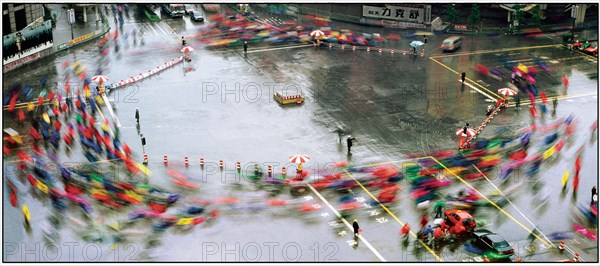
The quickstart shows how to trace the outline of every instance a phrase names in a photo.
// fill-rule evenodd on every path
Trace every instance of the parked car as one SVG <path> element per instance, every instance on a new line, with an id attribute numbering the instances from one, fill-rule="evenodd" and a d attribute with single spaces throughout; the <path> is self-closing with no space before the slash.
<path id="1" fill-rule="evenodd" d="M 453 36 L 444 40 L 440 47 L 443 51 L 453 52 L 460 48 L 460 45 L 461 47 L 463 41 L 463 37 L 459 36 Z"/>
<path id="2" fill-rule="evenodd" d="M 184 5 L 185 11 L 185 12 L 187 15 L 191 15 L 196 9 L 194 5 L 190 4 L 186 4 Z"/>
<path id="3" fill-rule="evenodd" d="M 445 218 L 440 226 L 443 229 L 447 229 L 450 234 L 459 236 L 463 236 L 468 235 L 473 232 L 476 226 L 476 222 L 472 215 L 467 212 L 463 210 L 448 210 L 444 212 Z"/>
<path id="4" fill-rule="evenodd" d="M 191 14 L 190 16 L 193 21 L 200 22 L 204 22 L 204 18 L 201 12 L 200 12 L 196 10 L 194 10 Z"/>
<path id="5" fill-rule="evenodd" d="M 497 234 L 485 229 L 480 229 L 473 232 L 473 245 L 485 252 L 491 251 L 499 255 L 504 255 L 509 256 L 514 254 L 514 250 L 506 240 Z"/>

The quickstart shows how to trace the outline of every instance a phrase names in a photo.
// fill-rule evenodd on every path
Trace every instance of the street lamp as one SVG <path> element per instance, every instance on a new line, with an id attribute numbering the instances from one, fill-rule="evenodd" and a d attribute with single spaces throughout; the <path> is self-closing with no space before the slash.
<path id="1" fill-rule="evenodd" d="M 74 38 L 73 27 L 74 22 L 75 24 L 75 12 L 73 8 L 67 10 L 68 14 L 70 27 L 71 31 L 71 40 L 75 39 Z"/>

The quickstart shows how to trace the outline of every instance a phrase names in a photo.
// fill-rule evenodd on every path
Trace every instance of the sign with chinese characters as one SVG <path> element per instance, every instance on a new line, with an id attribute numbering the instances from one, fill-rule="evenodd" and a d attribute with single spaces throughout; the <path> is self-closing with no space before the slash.
<path id="1" fill-rule="evenodd" d="M 455 24 L 454 27 L 455 30 L 467 30 L 467 26 L 469 25 L 463 24 Z"/>
<path id="2" fill-rule="evenodd" d="M 10 63 L 6 64 L 3 66 L 4 70 L 6 70 L 11 69 L 19 65 L 24 64 L 29 62 L 34 61 L 40 58 L 40 53 L 38 52 L 25 57 L 24 57 Z"/>
<path id="3" fill-rule="evenodd" d="M 363 5 L 363 17 L 377 18 L 417 23 L 423 23 L 425 20 L 425 8 L 414 7 L 398 6 L 376 7 Z"/>

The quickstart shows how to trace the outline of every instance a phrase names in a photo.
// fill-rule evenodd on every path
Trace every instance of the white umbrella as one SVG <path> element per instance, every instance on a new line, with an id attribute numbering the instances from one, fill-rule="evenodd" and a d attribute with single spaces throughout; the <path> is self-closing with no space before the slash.
<path id="1" fill-rule="evenodd" d="M 502 88 L 498 90 L 498 93 L 503 95 L 506 96 L 513 96 L 517 95 L 517 93 L 516 91 L 509 88 Z"/>
<path id="2" fill-rule="evenodd" d="M 100 75 L 92 77 L 92 80 L 100 83 L 108 81 L 109 79 L 108 77 Z"/>
<path id="3" fill-rule="evenodd" d="M 411 47 L 416 47 L 414 48 L 424 45 L 424 43 L 420 41 L 412 41 L 410 44 Z"/>
<path id="4" fill-rule="evenodd" d="M 186 46 L 182 48 L 181 51 L 182 52 L 186 53 L 189 52 L 196 50 L 190 46 Z"/>
<path id="5" fill-rule="evenodd" d="M 323 31 L 319 30 L 315 30 L 311 32 L 310 35 L 310 36 L 314 37 L 318 37 L 323 36 L 325 35 Z"/>
<path id="6" fill-rule="evenodd" d="M 471 137 L 477 134 L 475 130 L 471 128 L 467 128 L 466 133 L 465 135 L 465 132 L 464 128 L 457 130 L 456 133 L 457 136 Z"/>
<path id="7" fill-rule="evenodd" d="M 291 156 L 289 159 L 290 162 L 299 164 L 307 162 L 311 159 L 310 158 L 308 155 L 299 154 L 298 154 Z"/>

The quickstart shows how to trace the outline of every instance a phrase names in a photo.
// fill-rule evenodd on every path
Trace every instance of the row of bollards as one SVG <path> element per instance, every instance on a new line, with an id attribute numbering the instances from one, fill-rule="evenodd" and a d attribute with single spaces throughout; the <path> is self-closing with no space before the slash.
<path id="1" fill-rule="evenodd" d="M 270 177 L 273 173 L 273 169 L 271 165 L 267 165 L 267 172 Z M 163 160 L 164 166 L 168 166 L 169 161 L 168 160 L 168 156 L 164 154 Z M 185 155 L 184 159 L 184 163 L 185 167 L 189 167 L 189 157 Z M 225 164 L 223 160 L 219 160 L 219 168 L 224 171 L 225 165 Z M 241 164 L 240 162 L 236 162 L 236 170 L 241 173 Z M 144 159 L 143 163 L 148 165 L 148 155 L 144 153 Z M 203 167 L 205 163 L 204 157 L 200 157 L 200 166 Z M 286 167 L 282 167 L 281 171 L 283 176 L 287 175 L 286 174 Z M 258 167 L 258 164 L 256 164 L 256 167 Z"/>

